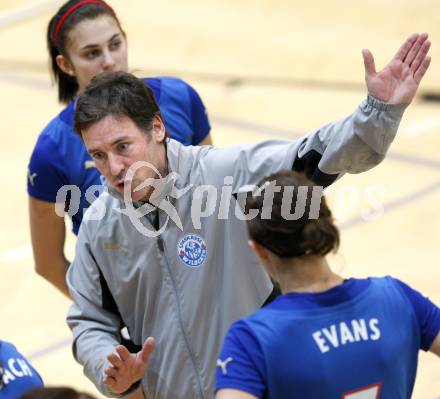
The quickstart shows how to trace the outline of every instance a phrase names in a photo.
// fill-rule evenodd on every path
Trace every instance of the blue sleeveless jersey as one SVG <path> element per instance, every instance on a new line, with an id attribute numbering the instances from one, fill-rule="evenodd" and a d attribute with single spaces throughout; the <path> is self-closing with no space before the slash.
<path id="1" fill-rule="evenodd" d="M 247 318 L 233 324 L 225 339 L 224 347 L 217 363 L 217 390 L 224 388 L 238 389 L 253 394 L 259 398 L 282 399 L 319 399 L 323 398 L 346 399 L 397 399 L 410 398 L 415 381 L 419 349 L 428 350 L 440 330 L 440 309 L 427 299 L 401 282 L 390 277 L 358 280 L 351 279 L 341 285 L 323 293 L 313 294 L 285 294 Z"/>
<path id="2" fill-rule="evenodd" d="M 99 193 L 99 189 L 93 190 L 91 186 L 102 184 L 99 173 L 79 136 L 73 131 L 74 109 L 74 100 L 40 133 L 29 164 L 27 189 L 30 196 L 40 200 L 55 203 L 59 189 L 66 185 L 75 185 L 79 188 L 80 202 L 79 209 L 72 212 L 73 232 L 77 235 L 84 212 Z M 209 135 L 210 126 L 206 111 L 201 99 L 196 91 L 185 82 L 179 79 L 167 77 L 144 79 L 145 83 L 151 88 L 160 108 L 169 136 L 174 139 L 186 145 L 198 145 Z M 90 192 L 86 199 L 86 192 L 90 187 Z"/>
<path id="3" fill-rule="evenodd" d="M 5 341 L 0 341 L 0 375 L 2 380 L 2 384 L 0 384 L 0 399 L 19 399 L 23 394 L 32 389 L 43 387 L 43 382 L 40 376 L 24 357 L 19 353 L 13 344 Z"/>

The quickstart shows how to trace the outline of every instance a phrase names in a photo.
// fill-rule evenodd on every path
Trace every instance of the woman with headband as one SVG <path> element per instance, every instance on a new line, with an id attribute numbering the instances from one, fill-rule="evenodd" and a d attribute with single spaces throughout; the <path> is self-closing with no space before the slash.
<path id="1" fill-rule="evenodd" d="M 233 324 L 225 339 L 222 352 L 217 362 L 216 399 L 254 399 L 259 398 L 294 399 L 339 398 L 343 399 L 410 398 L 416 377 L 418 353 L 420 349 L 440 355 L 440 308 L 404 283 L 392 277 L 354 279 L 345 279 L 331 270 L 325 257 L 329 253 L 338 249 L 339 233 L 320 190 L 313 188 L 303 176 L 292 172 L 280 172 L 263 179 L 245 205 L 258 216 L 247 222 L 250 245 L 268 273 L 279 285 L 283 295 L 250 316 Z M 264 193 L 272 184 L 273 201 L 265 202 Z"/>
<path id="2" fill-rule="evenodd" d="M 66 108 L 49 123 L 39 137 L 30 160 L 28 175 L 28 186 L 31 232 L 36 272 L 69 297 L 65 276 L 69 263 L 64 254 L 65 234 L 65 220 L 55 212 L 55 204 L 68 212 L 73 224 L 73 232 L 77 234 L 85 210 L 96 197 L 101 184 L 100 175 L 79 137 L 73 131 L 73 117 L 76 97 L 88 84 L 94 76 L 104 71 L 127 71 L 127 39 L 114 10 L 102 0 L 71 0 L 64 4 L 48 23 L 47 40 L 53 76 L 58 85 L 59 102 L 67 104 Z M 181 79 L 163 78 L 144 78 L 145 83 L 152 89 L 160 108 L 169 136 L 187 145 L 211 144 L 209 123 L 203 103 L 195 90 Z M 62 187 L 68 185 L 76 185 L 71 198 L 57 198 Z"/>

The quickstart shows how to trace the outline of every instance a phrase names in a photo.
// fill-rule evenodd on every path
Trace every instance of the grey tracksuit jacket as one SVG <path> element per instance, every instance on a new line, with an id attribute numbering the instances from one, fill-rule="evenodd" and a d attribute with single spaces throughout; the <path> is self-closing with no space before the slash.
<path id="1" fill-rule="evenodd" d="M 186 147 L 170 139 L 167 145 L 168 169 L 178 174 L 174 184 L 179 191 L 192 185 L 187 194 L 171 201 L 183 225 L 168 218 L 165 212 L 159 211 L 159 224 L 163 231 L 158 237 L 147 237 L 139 231 L 128 216 L 118 210 L 126 207 L 119 195 L 103 193 L 87 212 L 81 226 L 76 247 L 76 257 L 68 272 L 67 281 L 74 302 L 68 313 L 67 322 L 73 333 L 73 353 L 78 362 L 83 365 L 85 373 L 106 396 L 123 397 L 111 392 L 103 383 L 103 371 L 109 364 L 105 357 L 117 346 L 121 322 L 126 325 L 133 341 L 140 346 L 149 335 L 155 337 L 157 344 L 150 361 L 148 370 L 141 382 L 145 395 L 150 399 L 212 398 L 214 394 L 214 380 L 216 361 L 225 333 L 232 322 L 249 314 L 261 306 L 272 290 L 270 281 L 248 246 L 245 223 L 235 216 L 236 194 L 245 186 L 256 184 L 263 176 L 285 169 L 303 170 L 318 183 L 328 185 L 345 173 L 358 173 L 369 169 L 382 161 L 395 135 L 404 110 L 403 106 L 385 104 L 369 97 L 349 117 L 323 127 L 307 136 L 293 141 L 271 141 L 222 149 L 209 147 Z M 211 215 L 195 220 L 191 217 L 192 205 L 201 203 L 200 185 L 212 186 L 210 199 L 217 198 L 215 211 Z M 144 227 L 153 230 L 149 216 L 139 218 Z M 185 246 L 185 242 L 194 240 L 198 250 Z M 230 201 L 229 213 L 224 211 L 226 201 Z M 224 202 L 220 214 L 218 206 L 223 197 Z"/>

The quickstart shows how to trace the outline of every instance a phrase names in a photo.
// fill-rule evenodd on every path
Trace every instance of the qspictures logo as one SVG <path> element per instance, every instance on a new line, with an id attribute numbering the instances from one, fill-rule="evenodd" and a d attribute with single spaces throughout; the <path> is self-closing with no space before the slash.
<path id="1" fill-rule="evenodd" d="M 191 184 L 182 187 L 181 182 L 175 187 L 181 176 L 174 171 L 163 177 L 155 166 L 145 161 L 140 161 L 133 164 L 124 176 L 124 194 L 113 192 L 113 195 L 120 197 L 124 206 L 111 210 L 106 209 L 104 203 L 96 200 L 103 191 L 103 186 L 95 185 L 88 188 L 84 195 L 89 204 L 93 203 L 93 212 L 87 212 L 87 219 L 100 220 L 110 211 L 116 211 L 128 217 L 136 230 L 147 237 L 156 237 L 163 233 L 171 221 L 183 232 L 182 217 L 191 220 L 192 228 L 197 231 L 201 229 L 203 219 L 215 217 L 219 220 L 226 220 L 231 217 L 244 221 L 252 220 L 260 214 L 261 219 L 271 219 L 274 194 L 283 191 L 281 214 L 285 220 L 296 220 L 304 217 L 306 211 L 308 219 L 318 219 L 324 189 L 320 186 L 314 186 L 310 197 L 309 186 L 281 187 L 276 185 L 275 181 L 269 181 L 260 187 L 253 185 L 235 187 L 233 176 L 224 176 L 223 186 L 201 185 L 195 186 Z M 57 203 L 64 204 L 70 197 L 68 213 L 71 217 L 80 209 L 81 190 L 75 185 L 65 185 L 57 193 Z M 202 248 L 202 243 L 196 240 L 178 249 L 180 259 L 190 266 L 192 256 L 198 254 L 198 245 Z M 374 197 L 370 187 L 368 193 L 376 207 L 370 211 L 361 210 L 361 215 L 364 220 L 376 219 L 384 214 L 384 208 L 381 201 Z M 145 223 L 145 218 L 157 210 L 167 216 L 158 229 L 153 228 L 151 223 Z M 264 197 L 262 210 L 245 208 L 248 195 Z M 136 175 L 142 168 L 149 170 L 149 174 L 156 178 L 147 178 L 133 189 L 133 181 Z M 146 189 L 150 193 L 146 201 L 133 201 L 133 193 Z M 333 205 L 334 209 L 347 207 L 346 197 L 340 197 L 331 187 L 337 201 Z M 350 201 L 359 200 L 358 190 L 347 191 L 345 187 L 343 194 L 350 194 Z M 64 217 L 64 210 L 57 206 L 56 211 L 60 217 Z M 179 213 L 175 206 L 178 201 L 184 204 Z M 310 202 L 308 207 L 304 206 L 308 195 Z M 295 196 L 297 204 L 292 204 Z M 230 207 L 234 207 L 233 213 Z"/>

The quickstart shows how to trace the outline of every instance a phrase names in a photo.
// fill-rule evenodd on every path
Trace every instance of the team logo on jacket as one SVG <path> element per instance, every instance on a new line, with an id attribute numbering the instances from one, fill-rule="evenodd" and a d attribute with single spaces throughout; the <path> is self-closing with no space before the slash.
<path id="1" fill-rule="evenodd" d="M 193 234 L 187 234 L 178 242 L 177 247 L 177 252 L 178 256 L 183 263 L 187 266 L 192 268 L 196 268 L 200 266 L 206 258 L 207 254 L 207 249 L 205 240 L 201 237 L 197 235 Z"/>

